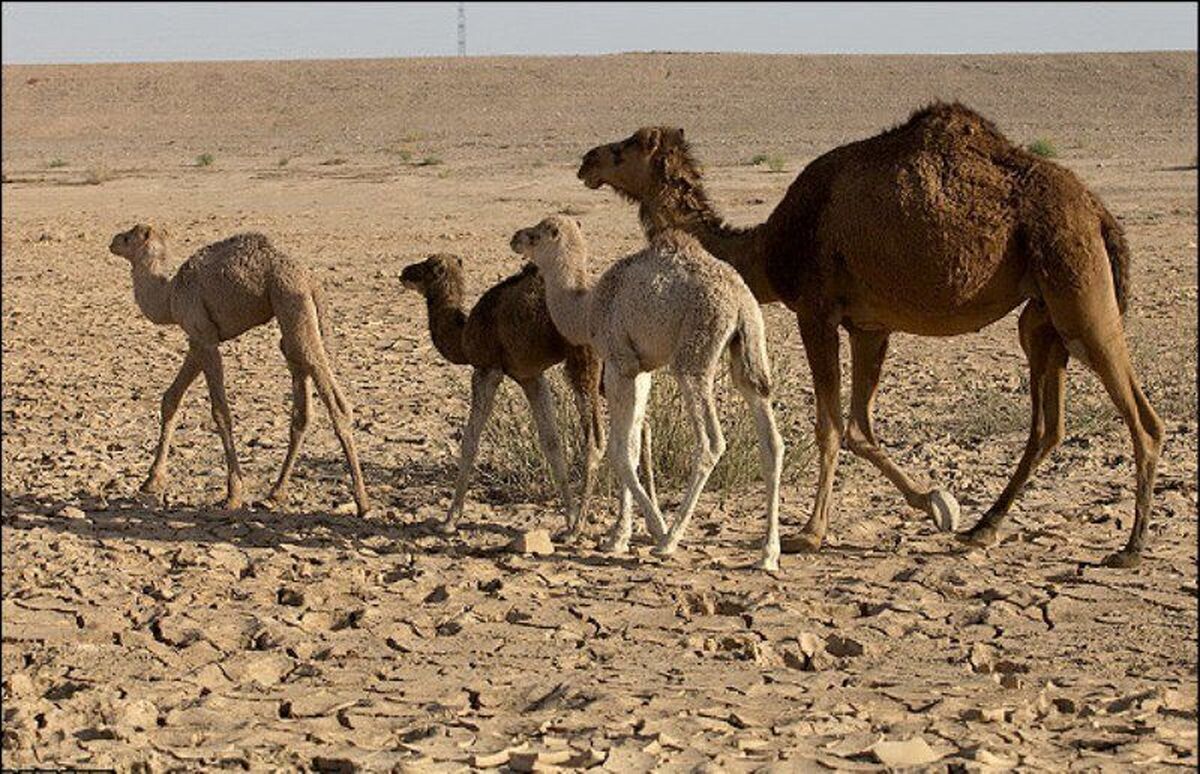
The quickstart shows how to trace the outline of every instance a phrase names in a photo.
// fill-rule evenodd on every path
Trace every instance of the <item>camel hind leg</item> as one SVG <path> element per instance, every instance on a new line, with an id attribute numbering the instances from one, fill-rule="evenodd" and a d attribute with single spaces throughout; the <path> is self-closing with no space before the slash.
<path id="1" fill-rule="evenodd" d="M 758 441 L 760 462 L 766 487 L 767 503 L 767 530 L 763 546 L 763 555 L 757 567 L 772 572 L 779 570 L 780 545 L 778 512 L 779 508 L 779 492 L 784 452 L 783 440 L 777 429 L 769 398 L 761 395 L 746 374 L 736 347 L 744 346 L 741 342 L 735 342 L 731 348 L 730 365 L 731 379 L 735 387 L 742 396 L 754 420 Z"/>
<path id="2" fill-rule="evenodd" d="M 1134 522 L 1126 546 L 1103 561 L 1107 567 L 1129 568 L 1139 565 L 1144 547 L 1157 465 L 1163 442 L 1164 426 L 1141 389 L 1130 360 L 1108 260 L 1097 234 L 1089 251 L 1074 255 L 1052 255 L 1049 262 L 1041 255 L 1045 269 L 1038 278 L 1051 321 L 1069 352 L 1096 372 L 1130 432 L 1134 453 L 1136 473 L 1136 493 Z"/>
<path id="3" fill-rule="evenodd" d="M 876 467 L 901 493 L 908 505 L 928 513 L 938 528 L 944 531 L 952 531 L 957 528 L 960 509 L 954 497 L 946 489 L 918 487 L 891 458 L 877 441 L 873 425 L 873 406 L 888 345 L 888 333 L 883 331 L 867 331 L 855 328 L 848 328 L 852 359 L 852 386 L 850 420 L 844 435 L 845 446 L 853 453 Z"/>
<path id="4" fill-rule="evenodd" d="M 601 366 L 591 347 L 578 347 L 568 353 L 564 366 L 565 373 L 572 391 L 583 437 L 580 452 L 580 464 L 582 477 L 576 511 L 568 528 L 566 538 L 570 539 L 580 534 L 586 524 L 589 506 L 599 465 L 604 453 L 605 437 L 601 413 L 600 394 Z"/>
<path id="5" fill-rule="evenodd" d="M 281 345 L 289 361 L 296 360 L 299 368 L 313 380 L 317 391 L 330 416 L 336 436 L 342 448 L 351 477 L 356 508 L 359 516 L 366 516 L 370 507 L 352 433 L 352 410 L 333 374 L 321 336 L 321 328 L 317 303 L 311 294 L 290 294 L 285 298 L 272 298 L 282 336 Z"/>
<path id="6" fill-rule="evenodd" d="M 1063 342 L 1049 320 L 1044 306 L 1035 301 L 1028 304 L 1021 314 L 1018 323 L 1021 344 L 1027 358 L 1030 373 L 1031 423 L 1025 450 L 1005 489 L 976 525 L 962 537 L 968 543 L 984 546 L 995 543 L 1000 528 L 1017 496 L 1038 466 L 1059 444 L 1064 436 L 1064 403 L 1065 371 L 1069 355 Z"/>

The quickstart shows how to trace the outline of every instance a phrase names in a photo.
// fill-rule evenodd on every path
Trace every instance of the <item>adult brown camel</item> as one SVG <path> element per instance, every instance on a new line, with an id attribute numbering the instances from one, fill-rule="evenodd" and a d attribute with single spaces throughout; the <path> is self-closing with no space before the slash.
<path id="1" fill-rule="evenodd" d="M 468 312 L 464 308 L 465 286 L 462 258 L 441 252 L 404 268 L 400 276 L 401 284 L 425 297 L 431 339 L 438 352 L 450 363 L 473 366 L 471 400 L 468 420 L 464 429 L 455 493 L 443 530 L 452 532 L 461 515 L 476 454 L 501 381 L 506 375 L 520 385 L 530 405 L 535 422 L 539 444 L 559 491 L 566 519 L 566 535 L 573 538 L 585 524 L 587 506 L 605 443 L 601 414 L 601 362 L 589 346 L 572 346 L 556 329 L 547 309 L 544 282 L 532 264 L 488 289 Z M 554 398 L 544 371 L 564 361 L 566 377 L 574 397 L 584 435 L 583 479 L 577 511 L 572 503 L 566 465 L 555 422 Z"/>
<path id="2" fill-rule="evenodd" d="M 1071 355 L 1095 370 L 1131 432 L 1136 464 L 1136 514 L 1127 546 L 1103 560 L 1110 567 L 1136 567 L 1143 551 L 1163 426 L 1139 386 L 1126 347 L 1121 319 L 1128 299 L 1130 254 L 1121 228 L 1102 203 L 1072 172 L 1013 145 L 988 121 L 962 104 L 936 103 L 914 113 L 907 122 L 881 134 L 836 148 L 814 160 L 801 172 L 766 222 L 751 228 L 731 227 L 717 214 L 704 190 L 701 173 L 680 128 L 648 127 L 623 140 L 591 149 L 584 157 L 578 175 L 591 189 L 606 184 L 640 205 L 639 216 L 648 233 L 672 227 L 692 232 L 711 253 L 736 267 L 761 303 L 783 302 L 795 313 L 813 378 L 820 470 L 812 515 L 800 536 L 803 549 L 818 550 L 825 536 L 838 449 L 842 442 L 889 478 L 912 507 L 924 509 L 948 527 L 958 505 L 942 491 L 918 485 L 885 454 L 872 429 L 872 405 L 891 332 L 943 337 L 977 331 L 1025 303 L 1019 319 L 1020 340 L 1030 367 L 1031 425 L 1026 448 L 1006 488 L 964 539 L 981 546 L 993 543 L 1015 498 L 1037 466 L 1063 439 L 1064 370 Z M 843 432 L 839 386 L 839 324 L 849 332 L 853 381 L 849 427 Z"/>

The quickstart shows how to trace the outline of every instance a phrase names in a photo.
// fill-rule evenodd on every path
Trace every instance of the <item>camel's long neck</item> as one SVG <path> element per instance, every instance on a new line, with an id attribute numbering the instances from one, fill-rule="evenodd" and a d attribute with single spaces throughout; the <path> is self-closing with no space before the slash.
<path id="1" fill-rule="evenodd" d="M 454 364 L 469 364 L 463 345 L 463 332 L 467 316 L 462 307 L 461 294 L 455 294 L 440 290 L 430 290 L 426 296 L 429 328 L 432 341 L 439 353 L 448 361 Z"/>
<path id="2" fill-rule="evenodd" d="M 744 279 L 759 303 L 774 302 L 780 300 L 772 289 L 766 272 L 765 223 L 754 227 L 744 228 L 730 226 L 712 207 L 702 189 L 697 188 L 685 195 L 664 196 L 642 202 L 639 215 L 648 236 L 665 228 L 678 228 L 694 236 L 709 253 L 734 267 Z"/>
<path id="3" fill-rule="evenodd" d="M 161 261 L 147 261 L 143 262 L 134 262 L 132 270 L 133 286 L 135 302 L 145 317 L 155 324 L 172 324 L 176 322 L 171 313 L 170 296 L 170 279 L 163 270 Z"/>
<path id="4" fill-rule="evenodd" d="M 547 267 L 542 272 L 545 283 L 547 306 L 555 326 L 563 337 L 573 345 L 584 345 L 590 343 L 590 334 L 588 320 L 591 284 L 586 271 L 586 257 L 570 263 L 562 263 Z"/>

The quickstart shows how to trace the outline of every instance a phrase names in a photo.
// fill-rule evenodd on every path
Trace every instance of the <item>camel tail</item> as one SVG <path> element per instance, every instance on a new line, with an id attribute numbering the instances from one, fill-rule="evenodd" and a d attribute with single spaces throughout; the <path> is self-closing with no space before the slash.
<path id="1" fill-rule="evenodd" d="M 771 388 L 771 375 L 761 311 L 756 301 L 750 295 L 741 306 L 734 335 L 734 345 L 731 354 L 740 361 L 741 370 L 749 382 L 760 396 L 765 397 L 769 396 Z"/>
<path id="2" fill-rule="evenodd" d="M 1115 294 L 1119 310 L 1123 316 L 1127 308 L 1130 285 L 1131 255 L 1123 229 L 1108 210 L 1097 201 L 1102 236 L 1111 267 Z"/>

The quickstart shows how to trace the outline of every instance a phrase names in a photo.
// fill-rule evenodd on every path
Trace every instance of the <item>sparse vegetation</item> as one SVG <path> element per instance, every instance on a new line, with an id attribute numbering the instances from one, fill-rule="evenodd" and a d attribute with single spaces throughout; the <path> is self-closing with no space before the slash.
<path id="1" fill-rule="evenodd" d="M 417 131 L 413 131 L 405 134 L 401 137 L 402 142 L 409 144 L 418 142 L 424 139 L 425 135 L 423 132 Z"/>
<path id="2" fill-rule="evenodd" d="M 406 148 L 402 148 L 395 151 L 395 155 L 403 162 L 407 163 L 411 161 L 412 157 L 412 152 Z"/>
<path id="3" fill-rule="evenodd" d="M 111 179 L 111 175 L 107 169 L 102 167 L 93 167 L 86 171 L 84 178 L 85 183 L 91 185 L 98 185 Z"/>
<path id="4" fill-rule="evenodd" d="M 1027 144 L 1027 150 L 1036 155 L 1045 158 L 1054 158 L 1058 156 L 1058 151 L 1055 145 L 1047 139 L 1043 138 L 1038 138 Z"/>
<path id="5" fill-rule="evenodd" d="M 67 166 L 68 163 L 64 160 L 59 158 L 56 158 L 48 162 L 47 166 L 52 169 L 61 168 Z"/>
<path id="6" fill-rule="evenodd" d="M 493 416 L 481 445 L 479 471 L 487 498 L 497 503 L 519 502 L 534 499 L 546 501 L 555 497 L 548 469 L 539 451 L 533 426 L 523 395 L 508 384 L 502 386 Z M 653 431 L 653 449 L 657 489 L 666 502 L 673 502 L 688 484 L 695 443 L 688 422 L 679 420 L 683 413 L 678 387 L 665 373 L 657 375 L 646 412 Z M 726 452 L 713 472 L 706 490 L 724 496 L 761 482 L 757 440 L 753 422 L 730 383 L 727 369 L 723 369 L 716 386 L 723 431 L 727 442 Z M 795 483 L 806 472 L 813 458 L 812 436 L 787 432 L 794 414 L 805 415 L 806 405 L 796 386 L 799 381 L 790 364 L 779 358 L 775 363 L 776 382 L 782 394 L 772 399 L 777 421 L 785 438 L 784 481 Z M 582 436 L 571 396 L 558 373 L 551 374 L 549 379 L 555 395 L 558 418 L 568 459 L 577 461 Z M 597 500 L 592 510 L 609 508 L 618 491 L 614 474 L 605 463 L 597 481 Z M 582 471 L 572 470 L 572 482 L 578 482 Z"/>
<path id="7" fill-rule="evenodd" d="M 197 156 L 195 160 L 195 166 L 200 167 L 210 167 L 215 161 L 215 157 L 210 153 L 205 152 Z"/>
<path id="8" fill-rule="evenodd" d="M 290 157 L 285 156 L 280 158 L 277 163 L 277 166 L 281 168 L 287 166 L 290 161 Z"/>
<path id="9" fill-rule="evenodd" d="M 422 167 L 427 166 L 435 166 L 443 164 L 443 160 L 439 156 L 433 155 L 429 155 L 422 158 L 420 161 L 416 162 L 416 166 Z"/>
<path id="10" fill-rule="evenodd" d="M 750 160 L 750 164 L 754 166 L 760 166 L 765 165 L 771 173 L 776 173 L 783 171 L 785 167 L 785 161 L 783 157 L 779 155 L 762 153 L 757 153 Z"/>
<path id="11" fill-rule="evenodd" d="M 324 166 L 338 166 L 343 165 L 347 163 L 347 159 L 340 157 L 334 157 L 319 163 Z"/>

